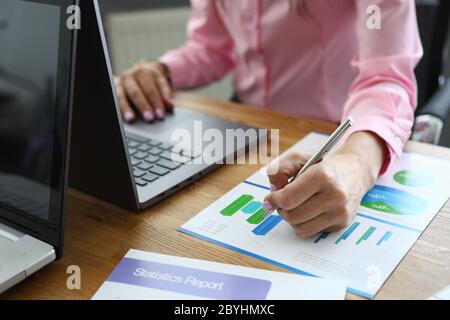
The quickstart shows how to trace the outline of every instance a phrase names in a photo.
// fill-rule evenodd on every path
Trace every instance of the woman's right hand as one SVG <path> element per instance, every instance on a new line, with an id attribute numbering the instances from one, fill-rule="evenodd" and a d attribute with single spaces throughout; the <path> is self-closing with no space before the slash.
<path id="1" fill-rule="evenodd" d="M 149 61 L 141 63 L 126 71 L 122 75 L 115 77 L 115 81 L 120 107 L 124 121 L 129 123 L 134 121 L 136 118 L 135 110 L 137 110 L 146 122 L 152 122 L 156 119 L 163 119 L 167 111 L 171 111 L 174 106 L 172 98 L 172 89 L 168 79 L 168 71 L 165 65 L 158 62 Z"/>

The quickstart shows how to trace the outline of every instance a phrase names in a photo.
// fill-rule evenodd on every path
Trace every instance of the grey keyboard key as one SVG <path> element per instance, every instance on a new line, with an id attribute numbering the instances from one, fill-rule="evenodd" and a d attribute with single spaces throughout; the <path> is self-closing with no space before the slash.
<path id="1" fill-rule="evenodd" d="M 149 140 L 148 142 L 147 140 L 147 144 L 148 144 L 153 147 L 156 147 L 160 145 L 161 143 L 161 142 L 153 140 Z"/>
<path id="2" fill-rule="evenodd" d="M 144 159 L 145 161 L 149 163 L 153 163 L 157 162 L 160 158 L 156 156 L 150 155 L 148 157 Z"/>
<path id="3" fill-rule="evenodd" d="M 148 171 L 153 165 L 149 163 L 145 162 L 143 162 L 137 166 L 140 169 L 144 171 Z"/>
<path id="4" fill-rule="evenodd" d="M 146 172 L 139 169 L 135 169 L 133 172 L 133 174 L 135 178 L 139 178 L 145 175 L 146 173 Z"/>
<path id="5" fill-rule="evenodd" d="M 157 155 L 161 154 L 164 151 L 162 150 L 157 148 L 153 148 L 149 150 L 148 153 L 149 153 L 156 156 Z"/>
<path id="6" fill-rule="evenodd" d="M 152 182 L 158 179 L 159 177 L 160 176 L 150 173 L 146 174 L 146 175 L 142 177 L 142 179 L 148 182 Z"/>
<path id="7" fill-rule="evenodd" d="M 185 164 L 191 161 L 191 159 L 190 157 L 186 157 L 181 155 L 175 154 L 174 156 L 173 154 L 171 160 L 175 162 L 179 162 L 180 163 Z"/>
<path id="8" fill-rule="evenodd" d="M 143 152 L 149 151 L 147 150 L 151 149 L 151 146 L 150 146 L 146 144 L 142 144 L 136 149 Z"/>
<path id="9" fill-rule="evenodd" d="M 172 170 L 178 169 L 181 165 L 181 164 L 173 162 L 169 160 L 163 159 L 161 159 L 157 164 L 162 167 Z"/>
<path id="10" fill-rule="evenodd" d="M 140 178 L 136 179 L 135 180 L 135 181 L 138 186 L 145 187 L 148 183 L 148 182 Z"/>
<path id="11" fill-rule="evenodd" d="M 161 158 L 168 159 L 166 160 L 171 160 L 172 156 L 172 153 L 169 151 L 165 151 L 163 152 L 158 156 Z"/>
<path id="12" fill-rule="evenodd" d="M 157 165 L 154 165 L 149 171 L 152 173 L 156 174 L 160 176 L 163 176 L 169 173 L 171 171 L 169 170 L 164 168 Z"/>
<path id="13" fill-rule="evenodd" d="M 137 148 L 140 144 L 140 143 L 134 140 L 132 140 L 130 139 L 128 143 L 128 147 L 131 148 Z"/>
<path id="14" fill-rule="evenodd" d="M 162 143 L 157 147 L 163 150 L 170 150 L 175 147 L 174 146 L 174 145 L 166 143 Z"/>
<path id="15" fill-rule="evenodd" d="M 186 157 L 181 155 L 172 153 L 168 151 L 165 151 L 159 155 L 160 158 L 184 164 L 190 161 L 191 161 L 191 159 L 190 157 Z"/>
<path id="16" fill-rule="evenodd" d="M 137 159 L 131 158 L 131 164 L 133 167 L 138 165 L 143 161 L 141 161 Z"/>
<path id="17" fill-rule="evenodd" d="M 138 152 L 134 154 L 133 153 L 133 158 L 135 158 L 139 160 L 142 160 L 146 158 L 147 157 L 147 153 L 141 152 L 140 151 Z"/>

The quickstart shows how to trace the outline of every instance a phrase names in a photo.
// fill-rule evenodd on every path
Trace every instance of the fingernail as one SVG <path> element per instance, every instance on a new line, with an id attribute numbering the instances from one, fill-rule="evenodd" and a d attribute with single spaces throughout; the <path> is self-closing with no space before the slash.
<path id="1" fill-rule="evenodd" d="M 270 202 L 266 201 L 264 201 L 262 206 L 264 210 L 268 211 L 272 209 L 272 204 L 271 206 Z"/>
<path id="2" fill-rule="evenodd" d="M 156 109 L 156 114 L 159 119 L 163 119 L 165 116 L 164 111 L 161 109 Z"/>
<path id="3" fill-rule="evenodd" d="M 277 191 L 277 188 L 274 184 L 270 184 L 270 189 L 272 192 Z"/>
<path id="4" fill-rule="evenodd" d="M 175 103 L 173 99 L 174 98 L 169 98 L 169 102 L 173 107 L 175 104 Z"/>
<path id="5" fill-rule="evenodd" d="M 154 120 L 154 116 L 153 113 L 149 112 L 151 111 L 146 111 L 143 113 L 143 117 L 145 121 L 150 122 Z"/>
<path id="6" fill-rule="evenodd" d="M 134 114 L 131 112 L 129 111 L 124 114 L 124 118 L 126 122 L 130 122 L 134 120 Z"/>

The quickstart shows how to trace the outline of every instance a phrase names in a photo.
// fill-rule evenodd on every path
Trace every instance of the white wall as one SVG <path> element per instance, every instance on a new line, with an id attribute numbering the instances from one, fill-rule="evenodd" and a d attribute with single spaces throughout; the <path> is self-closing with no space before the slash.
<path id="1" fill-rule="evenodd" d="M 167 51 L 181 46 L 186 41 L 186 24 L 191 12 L 189 7 L 171 8 L 109 14 L 106 18 L 106 27 L 114 72 L 119 73 L 131 66 L 141 59 L 153 59 L 157 58 Z M 231 77 L 229 75 L 226 79 L 207 88 L 199 91 L 202 93 L 219 99 L 228 100 L 231 96 L 233 91 Z"/>

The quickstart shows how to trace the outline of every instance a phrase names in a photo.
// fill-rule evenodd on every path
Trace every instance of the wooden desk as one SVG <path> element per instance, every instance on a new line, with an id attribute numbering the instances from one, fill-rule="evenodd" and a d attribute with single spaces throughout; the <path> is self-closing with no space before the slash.
<path id="1" fill-rule="evenodd" d="M 89 299 L 106 279 L 115 266 L 130 248 L 140 249 L 154 252 L 279 271 L 286 271 L 280 268 L 178 232 L 177 228 L 247 177 L 257 170 L 256 166 L 235 165 L 223 167 L 182 190 L 142 213 L 131 213 L 71 189 L 68 204 L 68 212 L 66 221 L 65 250 L 63 259 L 48 266 L 5 294 L 1 298 L 12 299 Z M 448 202 L 385 284 L 377 296 L 380 299 L 424 299 L 450 283 L 450 202 Z M 176 98 L 177 104 L 226 119 L 264 128 L 281 128 L 280 146 L 281 152 L 312 131 L 330 132 L 336 127 L 332 124 L 279 114 L 270 111 L 218 101 L 191 94 L 181 93 Z M 429 154 L 450 160 L 450 150 L 412 142 L 407 145 L 408 150 Z M 81 290 L 68 290 L 66 286 L 67 275 L 66 270 L 69 265 L 80 265 L 82 286 Z M 348 298 L 358 299 L 359 297 L 349 294 Z"/>

